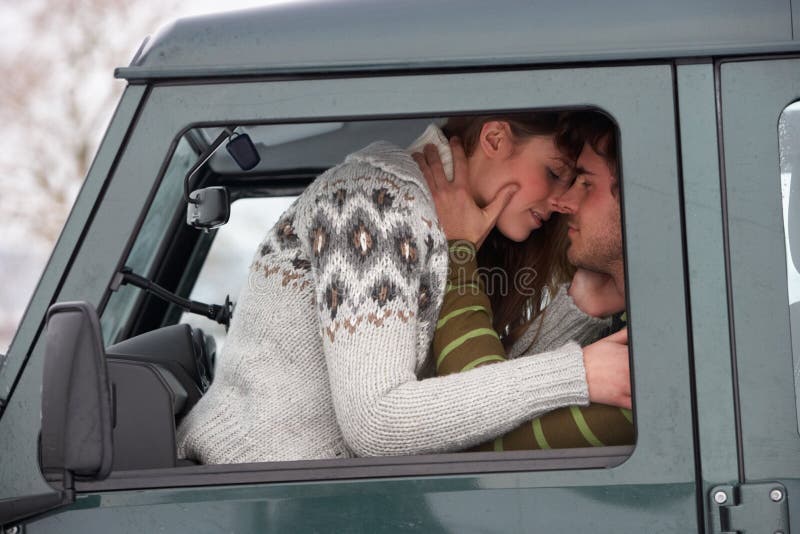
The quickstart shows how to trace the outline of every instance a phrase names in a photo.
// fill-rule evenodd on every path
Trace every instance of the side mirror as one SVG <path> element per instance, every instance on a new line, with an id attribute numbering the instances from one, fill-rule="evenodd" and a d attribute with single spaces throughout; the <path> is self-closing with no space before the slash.
<path id="1" fill-rule="evenodd" d="M 187 224 L 195 228 L 207 230 L 213 229 L 222 226 L 228 222 L 230 214 L 230 205 L 228 192 L 226 188 L 221 186 L 216 186 L 195 190 L 189 196 L 189 201 L 187 207 Z"/>
<path id="2" fill-rule="evenodd" d="M 112 445 L 113 422 L 112 417 L 112 404 L 100 325 L 95 309 L 86 302 L 55 303 L 47 312 L 46 346 L 42 392 L 41 425 L 41 464 L 43 472 L 61 474 L 67 471 L 78 477 L 100 480 L 106 478 L 111 471 L 113 458 Z"/>
<path id="3" fill-rule="evenodd" d="M 230 203 L 227 189 L 219 186 L 199 189 L 189 193 L 190 185 L 192 178 L 199 170 L 213 155 L 223 142 L 228 139 L 226 147 L 229 153 L 242 170 L 249 170 L 255 167 L 260 161 L 258 151 L 248 134 L 233 133 L 236 127 L 225 127 L 208 147 L 203 152 L 189 170 L 184 180 L 184 199 L 187 203 L 187 224 L 195 228 L 206 230 L 217 228 L 228 222 L 230 213 Z"/>

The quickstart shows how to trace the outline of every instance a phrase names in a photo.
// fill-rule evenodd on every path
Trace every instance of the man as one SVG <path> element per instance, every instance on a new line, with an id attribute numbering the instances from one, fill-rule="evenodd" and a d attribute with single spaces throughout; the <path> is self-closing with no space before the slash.
<path id="1" fill-rule="evenodd" d="M 568 291 L 579 308 L 589 315 L 599 317 L 616 316 L 625 310 L 625 286 L 621 223 L 620 186 L 618 176 L 618 160 L 615 125 L 606 117 L 595 113 L 579 119 L 578 134 L 585 138 L 585 143 L 577 162 L 575 182 L 567 192 L 558 199 L 555 209 L 567 216 L 569 247 L 567 251 L 568 260 L 578 269 Z M 594 386 L 609 388 L 609 404 L 616 404 L 620 394 L 630 396 L 630 386 L 620 389 L 618 380 L 623 378 L 629 382 L 629 376 L 622 377 L 620 373 L 609 373 L 607 377 L 612 381 Z M 587 376 L 591 393 L 593 381 Z"/>
<path id="2" fill-rule="evenodd" d="M 594 316 L 607 316 L 623 311 L 625 303 L 624 264 L 622 242 L 617 153 L 614 125 L 602 115 L 588 120 L 583 126 L 586 141 L 577 162 L 576 179 L 570 189 L 557 200 L 555 209 L 567 216 L 568 236 L 570 243 L 567 254 L 570 263 L 579 269 L 569 291 L 581 309 Z M 595 297 L 581 300 L 580 296 L 590 296 Z"/>
<path id="3" fill-rule="evenodd" d="M 577 269 L 567 291 L 560 288 L 540 320 L 534 321 L 509 350 L 509 358 L 530 357 L 555 349 L 570 338 L 580 342 L 583 347 L 587 383 L 592 404 L 586 408 L 572 407 L 556 410 L 520 427 L 479 448 L 493 450 L 597 446 L 633 443 L 634 435 L 632 422 L 626 329 L 598 341 L 601 331 L 620 330 L 620 314 L 625 308 L 625 291 L 615 127 L 609 119 L 595 112 L 571 114 L 564 135 L 576 136 L 584 143 L 576 167 L 576 179 L 568 191 L 553 200 L 553 210 L 566 215 L 569 243 L 567 258 Z M 462 293 L 458 296 L 446 296 L 441 314 L 456 317 L 438 331 L 433 341 L 438 375 L 451 374 L 503 360 L 504 348 L 497 337 L 485 335 L 491 328 L 491 317 L 481 313 L 461 313 L 461 310 L 486 308 L 487 295 Z M 462 238 L 472 241 L 460 217 L 447 217 L 445 205 L 454 186 L 442 184 L 436 154 L 426 149 L 425 158 L 415 157 L 432 187 L 441 221 L 449 238 Z M 582 338 L 572 338 L 568 328 L 573 328 L 577 321 L 585 321 L 588 328 Z M 596 328 L 598 318 L 614 318 L 604 324 L 605 328 Z M 459 148 L 454 147 L 454 160 L 461 159 Z M 451 255 L 451 263 L 464 261 Z M 470 339 L 469 343 L 459 343 L 463 339 Z"/>

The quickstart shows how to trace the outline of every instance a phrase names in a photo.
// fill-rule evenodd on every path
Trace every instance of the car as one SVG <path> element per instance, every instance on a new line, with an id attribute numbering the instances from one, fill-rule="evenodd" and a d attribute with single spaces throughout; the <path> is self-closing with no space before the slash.
<path id="1" fill-rule="evenodd" d="M 128 84 L 0 371 L 0 522 L 5 532 L 141 531 L 190 532 L 781 532 L 800 531 L 800 313 L 797 188 L 800 74 L 800 5 L 797 0 L 616 1 L 612 2 L 384 2 L 361 0 L 307 2 L 296 0 L 244 11 L 178 20 L 145 42 L 129 66 L 115 71 Z M 509 451 L 200 466 L 176 457 L 174 427 L 212 381 L 216 352 L 224 353 L 225 327 L 257 241 L 285 207 L 321 172 L 374 139 L 408 143 L 425 124 L 453 115 L 536 109 L 596 109 L 614 119 L 619 128 L 627 288 L 636 442 L 630 446 L 534 451 Z"/>

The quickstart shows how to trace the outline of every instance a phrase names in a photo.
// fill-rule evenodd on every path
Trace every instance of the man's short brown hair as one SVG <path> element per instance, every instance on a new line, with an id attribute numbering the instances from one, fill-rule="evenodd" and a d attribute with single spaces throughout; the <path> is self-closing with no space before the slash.
<path id="1" fill-rule="evenodd" d="M 594 111 L 580 111 L 566 114 L 562 120 L 556 142 L 560 146 L 573 146 L 578 145 L 582 147 L 588 143 L 594 151 L 604 159 L 614 177 L 618 180 L 619 163 L 617 141 L 617 128 L 615 124 L 607 115 Z"/>

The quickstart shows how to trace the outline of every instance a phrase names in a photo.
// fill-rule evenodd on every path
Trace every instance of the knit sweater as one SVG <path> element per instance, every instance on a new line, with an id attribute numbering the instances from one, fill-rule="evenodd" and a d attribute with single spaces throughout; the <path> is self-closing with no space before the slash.
<path id="1" fill-rule="evenodd" d="M 239 299 L 212 386 L 179 426 L 177 435 L 178 455 L 205 463 L 229 463 L 364 456 L 420 454 L 463 449 L 503 433 L 541 413 L 565 405 L 587 403 L 588 393 L 581 351 L 578 346 L 445 377 L 424 378 L 432 374 L 429 351 L 446 281 L 447 251 L 445 236 L 438 224 L 434 205 L 419 169 L 406 151 L 379 141 L 354 154 L 316 179 L 281 217 L 259 247 Z"/>

